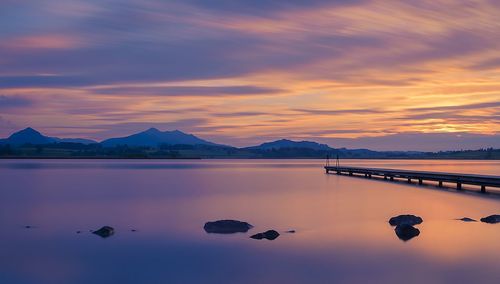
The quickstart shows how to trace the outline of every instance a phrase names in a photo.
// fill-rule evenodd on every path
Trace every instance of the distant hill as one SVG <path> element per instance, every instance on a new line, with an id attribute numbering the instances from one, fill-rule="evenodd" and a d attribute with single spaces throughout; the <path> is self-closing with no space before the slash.
<path id="1" fill-rule="evenodd" d="M 30 127 L 14 133 L 6 139 L 0 139 L 0 144 L 18 145 L 29 144 L 39 145 L 39 144 L 62 143 L 60 142 L 71 143 L 76 143 L 87 144 L 98 143 L 95 141 L 87 139 L 75 138 L 65 138 L 49 137 L 42 134 L 38 131 Z"/>
<path id="2" fill-rule="evenodd" d="M 139 133 L 137 133 L 129 136 L 117 138 L 113 138 L 102 141 L 101 144 L 106 147 L 112 147 L 120 145 L 135 146 L 141 146 L 156 147 L 163 144 L 170 145 L 201 145 L 222 146 L 199 138 L 191 134 L 187 134 L 183 132 L 178 130 L 170 131 L 161 131 L 155 128 L 151 128 L 147 130 Z"/>
<path id="3" fill-rule="evenodd" d="M 268 142 L 255 146 L 248 147 L 245 149 L 254 150 L 268 150 L 272 149 L 293 148 L 299 148 L 317 150 L 322 150 L 327 151 L 332 149 L 328 145 L 310 141 L 294 141 L 286 139 L 277 140 L 272 142 Z"/>
<path id="4" fill-rule="evenodd" d="M 213 143 L 178 130 L 170 131 L 163 131 L 153 128 L 125 137 L 108 139 L 98 143 L 92 140 L 50 137 L 44 135 L 32 128 L 28 127 L 11 135 L 5 139 L 0 139 L 0 158 L 133 158 L 156 159 L 191 159 L 236 158 L 269 159 L 304 158 L 323 159 L 328 156 L 332 158 L 338 157 L 342 159 L 477 159 L 500 160 L 500 149 L 491 148 L 474 150 L 433 152 L 403 151 L 376 151 L 365 149 L 332 148 L 327 145 L 309 141 L 294 141 L 285 139 L 264 143 L 257 146 L 238 148 Z"/>

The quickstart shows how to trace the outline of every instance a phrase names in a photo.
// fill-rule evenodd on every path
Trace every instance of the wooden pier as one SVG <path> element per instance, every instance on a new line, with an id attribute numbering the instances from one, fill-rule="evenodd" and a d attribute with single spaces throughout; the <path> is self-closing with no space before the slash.
<path id="1" fill-rule="evenodd" d="M 325 166 L 326 173 L 333 172 L 340 175 L 345 174 L 351 176 L 363 176 L 367 178 L 380 177 L 386 180 L 393 181 L 397 179 L 402 179 L 410 183 L 415 180 L 419 185 L 423 185 L 423 181 L 430 181 L 437 182 L 438 187 L 442 187 L 444 183 L 451 183 L 456 184 L 457 190 L 462 190 L 462 185 L 472 185 L 481 187 L 481 192 L 485 193 L 487 187 L 491 187 L 500 188 L 500 176 L 481 175 L 453 173 L 437 172 L 392 169 L 378 168 L 345 167 L 344 167 L 345 166 Z"/>

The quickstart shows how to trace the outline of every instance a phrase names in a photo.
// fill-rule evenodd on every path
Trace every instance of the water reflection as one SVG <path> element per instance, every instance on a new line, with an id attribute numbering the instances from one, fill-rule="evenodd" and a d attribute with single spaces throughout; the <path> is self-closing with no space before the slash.
<path id="1" fill-rule="evenodd" d="M 472 194 L 456 194 L 410 185 L 323 174 L 322 161 L 180 161 L 88 161 L 30 161 L 0 161 L 0 225 L 9 234 L 0 234 L 0 283 L 91 283 L 95 282 L 122 283 L 265 283 L 269 282 L 310 283 L 395 283 L 404 282 L 425 283 L 491 283 L 500 277 L 498 266 L 500 262 L 500 226 L 476 222 L 467 223 L 456 221 L 457 217 L 466 216 L 477 219 L 500 212 L 500 199 L 480 197 Z M 207 234 L 201 227 L 209 220 L 223 220 L 228 218 L 243 220 L 254 226 L 252 233 L 264 232 L 271 228 L 281 233 L 294 228 L 296 234 L 282 234 L 273 242 L 251 240 L 250 233 L 230 234 Z M 417 227 L 422 233 L 408 242 L 400 242 L 386 220 L 403 212 L 410 212 L 426 220 Z M 499 162 L 476 163 L 453 161 L 463 171 L 486 169 L 483 174 L 499 173 Z M 116 232 L 111 238 L 102 239 L 88 231 L 109 224 Z M 418 167 L 434 161 L 402 161 L 403 165 Z M 359 161 L 374 164 L 392 163 L 397 169 L 397 161 Z M 446 172 L 451 168 L 432 164 Z M 23 229 L 27 223 L 37 230 Z"/>
<path id="2" fill-rule="evenodd" d="M 107 238 L 113 235 L 114 233 L 114 228 L 113 228 L 109 226 L 104 226 L 99 229 L 95 231 L 92 232 L 92 233 L 101 237 L 102 238 Z"/>
<path id="3" fill-rule="evenodd" d="M 402 225 L 397 225 L 394 230 L 398 238 L 403 241 L 408 241 L 413 238 L 419 235 L 420 235 L 420 230 L 419 230 L 411 225 L 407 224 L 400 224 Z"/>

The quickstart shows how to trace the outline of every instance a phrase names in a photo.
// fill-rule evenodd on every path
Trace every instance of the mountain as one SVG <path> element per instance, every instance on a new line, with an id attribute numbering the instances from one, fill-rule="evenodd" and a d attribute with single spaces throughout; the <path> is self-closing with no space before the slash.
<path id="1" fill-rule="evenodd" d="M 266 150 L 286 148 L 300 148 L 316 150 L 331 150 L 332 148 L 325 144 L 320 144 L 315 142 L 309 141 L 294 141 L 286 139 L 277 140 L 272 142 L 268 142 L 255 146 L 248 147 L 245 149 L 258 150 Z"/>
<path id="2" fill-rule="evenodd" d="M 64 142 L 69 143 L 76 143 L 87 144 L 98 143 L 92 140 L 76 138 L 75 139 L 71 138 L 65 138 L 49 137 L 42 134 L 38 131 L 30 127 L 14 133 L 6 139 L 0 139 L 0 144 L 20 145 L 27 144 L 47 144 Z"/>
<path id="3" fill-rule="evenodd" d="M 222 146 L 217 144 L 201 139 L 191 134 L 187 134 L 183 132 L 178 130 L 170 131 L 161 131 L 155 128 L 151 128 L 145 131 L 128 136 L 119 138 L 113 138 L 102 141 L 101 144 L 106 147 L 111 147 L 119 145 L 136 146 L 144 146 L 155 147 L 162 144 L 171 145 L 201 145 Z"/>

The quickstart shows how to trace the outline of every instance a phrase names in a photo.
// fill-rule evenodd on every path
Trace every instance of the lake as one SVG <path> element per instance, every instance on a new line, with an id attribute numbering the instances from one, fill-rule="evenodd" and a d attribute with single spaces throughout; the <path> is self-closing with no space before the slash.
<path id="1" fill-rule="evenodd" d="M 500 198 L 494 194 L 483 195 L 475 192 L 459 192 L 449 189 L 439 189 L 433 185 L 423 186 L 323 173 L 323 160 L 0 160 L 0 283 L 12 284 L 93 283 L 420 283 L 500 283 L 500 225 L 454 220 L 463 217 L 478 219 L 493 214 L 500 214 Z M 500 175 L 500 161 L 344 160 L 343 165 Z M 388 222 L 389 217 L 407 213 L 421 216 L 425 222 L 416 226 L 420 231 L 420 235 L 406 242 L 399 239 Z M 233 219 L 246 221 L 255 226 L 247 233 L 225 234 L 206 234 L 203 223 L 219 219 Z M 282 234 L 275 240 L 254 240 L 248 236 L 273 228 Z M 113 226 L 115 234 L 108 238 L 102 238 L 90 232 L 105 225 Z"/>

